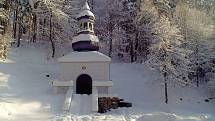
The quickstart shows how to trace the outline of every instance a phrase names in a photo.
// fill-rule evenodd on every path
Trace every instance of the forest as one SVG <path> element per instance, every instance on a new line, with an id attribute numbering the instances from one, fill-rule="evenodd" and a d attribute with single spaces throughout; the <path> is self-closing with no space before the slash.
<path id="1" fill-rule="evenodd" d="M 183 86 L 202 86 L 215 90 L 215 0 L 87 0 L 90 4 L 91 9 L 96 16 L 95 34 L 100 38 L 100 51 L 115 59 L 131 63 L 142 63 L 146 64 L 152 69 L 159 71 L 165 85 L 165 103 L 168 103 L 168 83 L 174 83 Z M 71 50 L 71 41 L 78 29 L 78 25 L 76 20 L 76 16 L 80 8 L 83 4 L 84 0 L 0 0 L 0 58 L 5 60 L 11 48 L 21 48 L 22 42 L 27 41 L 30 43 L 43 43 L 48 45 L 48 56 L 51 58 L 56 58 L 61 56 L 69 50 Z"/>

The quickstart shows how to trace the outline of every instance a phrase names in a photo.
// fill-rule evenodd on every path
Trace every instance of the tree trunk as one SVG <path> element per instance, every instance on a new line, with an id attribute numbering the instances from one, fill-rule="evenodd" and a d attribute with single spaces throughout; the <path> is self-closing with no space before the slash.
<path id="1" fill-rule="evenodd" d="M 164 79 L 165 77 L 165 103 L 168 104 L 168 92 L 167 83 L 167 79 L 165 75 Z"/>
<path id="2" fill-rule="evenodd" d="M 134 62 L 134 53 L 133 44 L 132 40 L 129 39 L 130 52 L 130 58 L 131 62 Z"/>
<path id="3" fill-rule="evenodd" d="M 7 59 L 7 45 L 4 45 L 4 47 L 3 51 L 4 49 L 3 54 L 3 59 Z"/>
<path id="4" fill-rule="evenodd" d="M 165 88 L 164 86 L 165 90 L 165 103 L 168 104 L 168 87 L 166 86 L 168 86 L 167 82 L 168 84 L 167 79 L 167 68 L 165 64 L 164 66 L 164 71 L 163 69 L 164 73 L 163 72 L 164 80 L 164 84 Z M 166 51 L 164 54 L 165 58 L 167 56 L 167 55 Z M 167 59 L 165 59 L 165 60 L 166 60 Z"/>
<path id="5" fill-rule="evenodd" d="M 112 21 L 112 17 L 110 15 L 109 20 L 108 27 L 108 31 L 110 36 L 108 37 L 110 37 L 109 40 L 110 38 L 109 43 L 109 54 L 108 52 L 109 57 L 112 57 L 113 45 L 113 41 L 112 43 L 113 39 L 113 31 L 114 25 Z"/>
<path id="6" fill-rule="evenodd" d="M 54 58 L 55 54 L 55 46 L 54 42 L 52 38 L 52 14 L 51 12 L 50 19 L 50 34 L 49 39 L 51 43 L 52 49 L 52 58 Z"/>
<path id="7" fill-rule="evenodd" d="M 134 57 L 135 55 L 134 60 L 136 62 L 137 62 L 137 58 L 138 54 L 137 55 L 138 50 L 137 52 L 139 44 L 138 41 L 138 31 L 136 31 L 135 34 L 135 52 Z"/>
<path id="8" fill-rule="evenodd" d="M 21 19 L 19 17 L 19 28 L 17 42 L 17 47 L 20 47 L 20 42 L 21 44 L 20 40 L 21 42 L 22 32 Z"/>
<path id="9" fill-rule="evenodd" d="M 199 45 L 198 47 L 199 43 L 197 39 L 195 42 L 197 42 L 194 44 L 196 44 L 195 48 L 196 46 L 195 50 L 196 52 L 195 53 L 196 63 L 195 63 L 197 67 L 196 74 L 197 87 L 199 87 L 199 72 L 197 71 L 200 65 L 198 61 L 199 57 L 198 55 L 199 53 L 199 47 L 198 49 Z"/>
<path id="10" fill-rule="evenodd" d="M 44 19 L 43 24 L 43 36 L 45 33 L 46 23 L 46 19 Z"/>
<path id="11" fill-rule="evenodd" d="M 14 12 L 14 16 L 13 29 L 13 38 L 16 39 L 16 35 L 17 27 L 17 20 L 18 10 L 18 6 Z"/>
<path id="12" fill-rule="evenodd" d="M 197 73 L 196 77 L 197 87 L 199 87 L 199 75 Z"/>
<path id="13" fill-rule="evenodd" d="M 111 30 L 110 32 L 110 36 L 109 47 L 109 55 L 108 53 L 109 57 L 112 57 L 112 51 L 113 47 L 112 38 L 113 34 Z"/>
<path id="14" fill-rule="evenodd" d="M 37 18 L 36 13 L 33 13 L 33 34 L 32 41 L 35 42 L 36 41 L 37 33 Z"/>
<path id="15" fill-rule="evenodd" d="M 29 23 L 28 36 L 28 40 L 31 40 L 31 36 L 32 32 L 31 34 L 32 30 L 32 20 L 31 22 L 32 18 L 29 18 Z"/>

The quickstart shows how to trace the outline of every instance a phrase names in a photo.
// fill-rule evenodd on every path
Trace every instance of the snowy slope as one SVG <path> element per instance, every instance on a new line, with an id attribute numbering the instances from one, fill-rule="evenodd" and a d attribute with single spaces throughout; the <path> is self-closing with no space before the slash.
<path id="1" fill-rule="evenodd" d="M 215 121 L 215 102 L 204 102 L 204 99 L 208 97 L 205 89 L 199 89 L 186 87 L 184 88 L 176 86 L 172 86 L 169 89 L 169 105 L 164 104 L 163 85 L 159 78 L 158 74 L 154 71 L 149 70 L 146 66 L 139 64 L 113 63 L 111 66 L 111 78 L 114 82 L 113 93 L 126 100 L 133 103 L 133 108 L 123 108 L 111 111 L 106 114 L 89 114 L 88 107 L 85 102 L 89 99 L 86 95 L 80 98 L 74 98 L 78 104 L 74 103 L 71 107 L 70 113 L 65 113 L 61 112 L 64 98 L 64 95 L 56 95 L 52 93 L 52 88 L 50 84 L 50 81 L 57 78 L 59 72 L 57 63 L 53 60 L 47 60 L 46 55 L 47 57 L 45 46 L 39 45 L 35 47 L 31 45 L 24 45 L 26 46 L 18 49 L 12 49 L 9 60 L 0 63 L 0 121 L 6 121 L 10 120 L 17 121 L 104 121 L 179 121 Z M 84 110 L 79 107 L 86 105 Z M 50 77 L 46 77 L 46 75 L 50 75 Z"/>
<path id="2" fill-rule="evenodd" d="M 32 121 L 42 119 L 49 119 L 55 114 L 57 110 L 61 108 L 59 104 L 60 101 L 63 101 L 63 95 L 55 96 L 57 95 L 52 94 L 52 89 L 50 86 L 49 81 L 52 78 L 56 78 L 57 67 L 55 63 L 47 62 L 45 56 L 41 47 L 40 46 L 36 47 L 30 47 L 30 45 L 25 48 L 17 49 L 13 49 L 10 54 L 9 61 L 0 64 L 0 121 L 6 121 L 6 119 L 11 119 L 19 121 L 26 121 L 22 119 L 28 119 Z M 45 76 L 49 74 L 51 77 L 50 79 Z"/>

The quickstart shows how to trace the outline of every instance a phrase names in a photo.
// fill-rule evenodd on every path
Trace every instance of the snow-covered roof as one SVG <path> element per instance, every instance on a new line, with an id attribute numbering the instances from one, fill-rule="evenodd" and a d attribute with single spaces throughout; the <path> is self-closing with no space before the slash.
<path id="1" fill-rule="evenodd" d="M 82 12 L 78 14 L 77 18 L 79 18 L 85 16 L 89 16 L 95 18 L 94 14 L 89 10 L 83 10 Z"/>
<path id="2" fill-rule="evenodd" d="M 94 14 L 90 11 L 90 8 L 87 2 L 85 2 L 85 4 L 82 8 L 80 13 L 78 14 L 77 18 L 79 18 L 85 16 L 89 16 L 95 18 Z"/>
<path id="3" fill-rule="evenodd" d="M 79 35 L 74 37 L 72 41 L 72 43 L 74 43 L 80 41 L 90 41 L 90 40 L 95 42 L 99 42 L 99 40 L 97 36 L 90 34 L 79 34 Z"/>
<path id="4" fill-rule="evenodd" d="M 111 58 L 99 52 L 95 51 L 90 51 L 88 52 L 72 52 L 67 55 L 64 56 L 58 59 L 58 62 L 62 63 L 77 62 L 110 62 L 111 60 Z"/>

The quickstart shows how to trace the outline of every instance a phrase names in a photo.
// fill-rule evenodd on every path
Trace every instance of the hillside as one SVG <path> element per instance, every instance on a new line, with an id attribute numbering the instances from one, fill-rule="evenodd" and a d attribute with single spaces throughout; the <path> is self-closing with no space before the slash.
<path id="1" fill-rule="evenodd" d="M 52 80 L 58 78 L 59 74 L 58 65 L 54 60 L 47 60 L 46 50 L 44 45 L 38 44 L 35 47 L 30 44 L 24 44 L 26 45 L 18 49 L 12 49 L 9 56 L 9 59 L 0 63 L 0 120 L 5 121 L 9 120 L 16 121 L 62 121 L 99 121 L 103 120 L 108 121 L 215 121 L 215 113 L 214 102 L 203 102 L 208 97 L 206 94 L 207 90 L 199 88 L 199 89 L 187 87 L 170 86 L 173 88 L 169 88 L 169 104 L 164 104 L 163 85 L 159 78 L 158 74 L 154 71 L 148 69 L 148 67 L 142 64 L 114 63 L 111 66 L 111 78 L 114 82 L 113 93 L 129 102 L 133 103 L 133 108 L 124 108 L 110 111 L 106 114 L 63 114 L 61 110 L 64 97 L 64 95 L 54 95 L 50 82 Z M 50 77 L 46 77 L 46 75 L 50 75 Z"/>

